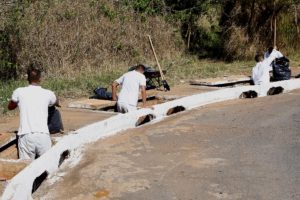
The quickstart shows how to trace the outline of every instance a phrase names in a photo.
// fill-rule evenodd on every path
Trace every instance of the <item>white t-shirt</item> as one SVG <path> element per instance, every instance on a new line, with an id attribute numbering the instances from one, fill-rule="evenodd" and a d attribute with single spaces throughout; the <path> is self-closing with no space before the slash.
<path id="1" fill-rule="evenodd" d="M 138 98 L 141 85 L 142 86 L 146 86 L 146 80 L 145 76 L 141 73 L 135 70 L 126 73 L 118 79 L 115 81 L 122 86 L 122 88 L 118 98 L 118 102 L 133 106 L 137 106 Z"/>
<path id="2" fill-rule="evenodd" d="M 50 133 L 47 125 L 48 115 L 48 109 L 49 105 L 54 105 L 56 101 L 56 96 L 52 91 L 44 89 L 40 86 L 29 85 L 29 86 L 16 89 L 13 93 L 12 97 L 12 101 L 17 103 L 20 111 L 20 124 L 18 132 L 18 135 L 22 135 L 32 133 Z"/>
<path id="3" fill-rule="evenodd" d="M 273 50 L 270 55 L 269 51 L 268 53 L 267 51 L 264 55 L 264 58 L 265 60 L 269 58 L 272 53 L 274 57 L 275 60 L 275 58 L 279 58 L 283 57 L 283 54 L 279 51 L 275 49 L 273 49 Z M 269 71 L 272 71 L 273 70 L 271 64 L 271 62 L 269 66 L 268 65 Z"/>
<path id="4" fill-rule="evenodd" d="M 275 57 L 278 58 L 283 57 L 283 54 L 279 51 L 275 49 L 273 49 L 273 52 L 275 52 Z M 264 58 L 265 59 L 269 58 L 270 54 L 268 51 L 266 53 L 265 51 Z"/>
<path id="5" fill-rule="evenodd" d="M 255 85 L 261 85 L 267 83 L 271 82 L 270 81 L 270 78 L 269 71 L 267 67 L 263 65 L 263 62 L 258 62 L 254 68 L 253 67 L 252 74 L 252 78 Z"/>
<path id="6" fill-rule="evenodd" d="M 274 49 L 270 55 L 265 59 L 262 62 L 258 62 L 254 68 L 253 67 L 252 74 L 252 80 L 253 80 L 255 85 L 260 85 L 265 84 L 270 82 L 269 67 L 275 58 L 277 58 L 278 54 L 278 51 Z"/>

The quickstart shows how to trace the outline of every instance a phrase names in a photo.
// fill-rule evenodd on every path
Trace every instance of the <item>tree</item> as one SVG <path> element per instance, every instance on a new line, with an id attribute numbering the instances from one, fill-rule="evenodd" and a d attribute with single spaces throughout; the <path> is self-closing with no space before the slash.
<path id="1" fill-rule="evenodd" d="M 291 0 L 283 1 L 275 0 L 271 1 L 267 0 L 227 0 L 222 3 L 223 10 L 222 15 L 220 22 L 223 32 L 223 37 L 226 41 L 224 44 L 226 53 L 224 52 L 228 58 L 232 57 L 233 59 L 235 55 L 241 56 L 241 54 L 245 54 L 250 45 L 255 46 L 259 49 L 264 47 L 273 45 L 276 34 L 274 29 L 276 22 L 279 23 L 283 15 L 290 15 L 290 9 L 294 6 L 299 5 L 299 0 Z M 239 33 L 240 37 L 243 40 L 238 40 L 235 34 Z M 282 27 L 279 27 L 280 31 L 282 31 Z M 246 48 L 240 48 L 241 45 Z"/>

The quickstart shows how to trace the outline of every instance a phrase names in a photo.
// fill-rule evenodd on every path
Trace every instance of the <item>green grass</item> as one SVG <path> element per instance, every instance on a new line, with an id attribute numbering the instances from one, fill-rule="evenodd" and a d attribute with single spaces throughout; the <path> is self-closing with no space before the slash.
<path id="1" fill-rule="evenodd" d="M 184 81 L 188 81 L 192 79 L 207 78 L 211 78 L 223 76 L 228 75 L 251 75 L 251 71 L 253 66 L 254 66 L 255 62 L 249 61 L 238 61 L 230 63 L 226 63 L 221 61 L 203 60 L 199 60 L 195 57 L 190 57 L 186 58 L 180 58 L 170 61 L 163 61 L 162 64 L 163 68 L 167 70 L 167 76 L 168 82 L 172 85 L 180 84 L 180 82 Z"/>
<path id="2" fill-rule="evenodd" d="M 14 81 L 4 82 L 6 83 L 1 82 L 0 95 L 0 117 L 2 113 L 3 114 L 6 114 L 7 110 L 7 105 L 11 97 L 12 93 L 15 88 L 20 87 L 26 85 L 26 82 L 21 80 L 17 80 L 19 81 Z"/>
<path id="3" fill-rule="evenodd" d="M 75 77 L 67 79 L 62 77 L 58 78 L 47 78 L 43 81 L 42 86 L 51 90 L 55 91 L 56 94 L 61 97 L 75 98 L 80 96 L 92 94 L 93 90 L 94 89 L 99 86 L 105 87 L 109 87 L 112 81 L 122 74 L 122 70 L 117 70 L 115 71 L 111 71 L 103 73 L 86 73 L 78 75 Z"/>
<path id="4" fill-rule="evenodd" d="M 246 62 L 239 62 L 227 64 L 223 62 L 215 62 L 207 60 L 201 61 L 192 58 L 186 59 L 179 58 L 171 61 L 166 60 L 162 62 L 163 68 L 167 70 L 167 76 L 168 82 L 172 85 L 180 84 L 180 81 L 195 78 L 215 77 L 223 75 L 234 74 L 245 74 L 245 72 L 249 72 L 251 65 Z M 113 71 L 108 71 L 101 73 L 83 73 L 71 78 L 59 77 L 46 77 L 42 82 L 42 86 L 55 92 L 58 97 L 63 98 L 70 98 L 87 97 L 92 95 L 95 88 L 99 86 L 106 87 L 110 87 L 110 83 L 121 75 L 126 72 L 126 68 L 122 69 L 119 68 Z M 7 104 L 12 94 L 13 90 L 19 87 L 26 86 L 27 84 L 26 80 L 18 80 L 4 83 L 0 91 L 0 114 L 7 114 Z"/>
<path id="5" fill-rule="evenodd" d="M 227 63 L 219 61 L 205 60 L 199 60 L 194 57 L 186 57 L 184 58 L 180 57 L 172 60 L 163 60 L 161 64 L 164 69 L 167 70 L 167 79 L 170 85 L 174 86 L 179 84 L 183 81 L 199 78 L 207 78 L 218 77 L 226 75 L 251 75 L 251 70 L 255 63 L 254 61 L 238 61 L 231 63 Z M 58 97 L 63 98 L 72 98 L 87 97 L 92 95 L 95 88 L 99 86 L 106 87 L 110 87 L 111 82 L 117 78 L 128 69 L 126 67 L 122 69 L 118 68 L 109 71 L 94 73 L 88 72 L 79 74 L 71 78 L 59 77 L 54 78 L 52 77 L 46 77 L 42 82 L 42 86 L 55 92 Z M 19 80 L 1 83 L 3 85 L 0 89 L 0 114 L 7 114 L 7 110 L 6 107 L 8 102 L 11 97 L 13 90 L 19 87 L 27 85 L 26 80 Z M 293 57 L 291 64 L 294 66 L 298 66 L 300 59 L 299 57 Z"/>
<path id="6" fill-rule="evenodd" d="M 110 83 L 123 73 L 120 69 L 115 71 L 113 71 L 102 73 L 84 73 L 72 78 L 66 78 L 62 77 L 56 78 L 46 77 L 42 82 L 42 86 L 55 92 L 59 98 L 76 98 L 86 96 L 91 96 L 93 93 L 93 89 L 99 86 L 108 87 L 110 86 Z M 0 90 L 0 116 L 7 113 L 7 105 L 10 99 L 13 92 L 16 88 L 26 86 L 27 84 L 26 80 L 19 80 L 15 81 L 12 81 L 1 83 L 3 86 Z"/>

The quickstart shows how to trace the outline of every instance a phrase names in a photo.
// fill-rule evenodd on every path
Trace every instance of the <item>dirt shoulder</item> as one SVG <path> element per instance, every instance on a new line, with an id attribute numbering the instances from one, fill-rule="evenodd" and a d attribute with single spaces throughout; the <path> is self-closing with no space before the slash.
<path id="1" fill-rule="evenodd" d="M 77 100 L 88 99 L 86 98 L 81 98 L 77 99 L 64 99 L 62 102 L 62 107 L 59 109 L 61 113 L 65 129 L 65 132 L 67 132 L 75 130 L 89 124 L 103 120 L 116 114 L 109 112 L 101 112 L 89 110 L 68 108 L 68 104 L 73 101 L 79 101 Z M 173 89 L 169 92 L 158 91 L 150 92 L 161 98 L 165 98 L 170 100 L 190 95 L 203 92 L 211 91 L 217 89 L 215 88 L 207 87 L 191 86 L 187 84 L 183 84 L 172 88 Z M 0 132 L 12 132 L 17 130 L 19 125 L 19 117 L 17 112 L 10 116 L 1 117 L 0 122 Z"/>

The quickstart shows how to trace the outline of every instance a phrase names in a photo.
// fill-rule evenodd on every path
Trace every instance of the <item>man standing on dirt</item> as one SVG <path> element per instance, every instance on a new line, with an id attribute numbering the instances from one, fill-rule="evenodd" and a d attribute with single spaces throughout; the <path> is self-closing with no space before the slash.
<path id="1" fill-rule="evenodd" d="M 20 111 L 20 124 L 18 132 L 18 143 L 19 159 L 34 159 L 40 156 L 44 153 L 51 148 L 51 141 L 47 124 L 48 114 L 48 107 L 52 105 L 58 105 L 57 99 L 55 95 L 52 91 L 44 89 L 40 86 L 41 78 L 41 71 L 40 65 L 36 63 L 29 64 L 29 66 L 27 71 L 29 86 L 19 88 L 14 91 L 12 95 L 11 101 L 9 102 L 8 109 L 13 110 L 18 107 Z"/>
<path id="2" fill-rule="evenodd" d="M 146 79 L 144 75 L 145 67 L 144 65 L 140 64 L 134 70 L 126 73 L 118 79 L 113 82 L 112 85 L 112 99 L 117 102 L 117 106 L 118 112 L 123 113 L 131 112 L 132 111 L 137 110 L 137 106 L 139 94 L 140 89 L 141 90 L 143 105 L 144 107 L 146 104 Z M 120 84 L 122 87 L 121 91 L 118 98 L 117 97 L 117 88 Z"/>

